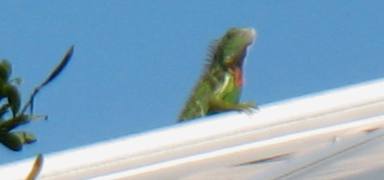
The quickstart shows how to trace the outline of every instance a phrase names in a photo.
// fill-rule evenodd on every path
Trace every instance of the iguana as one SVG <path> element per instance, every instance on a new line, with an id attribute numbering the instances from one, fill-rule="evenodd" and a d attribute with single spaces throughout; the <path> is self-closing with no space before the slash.
<path id="1" fill-rule="evenodd" d="M 241 91 L 243 84 L 243 71 L 242 67 L 245 59 L 248 47 L 253 43 L 257 32 L 252 28 L 230 28 L 222 38 L 215 42 L 208 59 L 208 63 L 203 74 L 194 89 L 184 108 L 178 118 L 179 122 L 190 120 L 208 115 L 214 114 L 220 112 L 233 110 L 242 111 L 252 110 L 256 106 L 251 103 L 241 103 L 239 102 Z"/>

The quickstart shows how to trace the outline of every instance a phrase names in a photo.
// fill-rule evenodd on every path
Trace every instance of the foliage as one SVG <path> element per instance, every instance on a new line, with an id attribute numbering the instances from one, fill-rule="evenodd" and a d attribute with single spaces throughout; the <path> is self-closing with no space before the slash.
<path id="1" fill-rule="evenodd" d="M 34 98 L 42 88 L 51 82 L 61 73 L 64 68 L 68 63 L 73 53 L 73 46 L 71 46 L 61 61 L 59 65 L 55 67 L 53 71 L 49 74 L 48 78 L 35 88 L 29 99 L 20 111 L 21 105 L 21 96 L 19 91 L 18 86 L 21 80 L 18 78 L 11 79 L 12 70 L 12 66 L 9 61 L 4 59 L 0 61 L 0 130 L 0 142 L 11 150 L 18 151 L 22 150 L 23 145 L 32 143 L 36 141 L 36 137 L 33 133 L 25 131 L 16 131 L 15 129 L 20 126 L 28 123 L 33 120 L 40 119 L 46 119 L 46 116 L 37 116 L 32 114 L 33 110 L 33 106 Z M 28 115 L 25 111 L 30 107 L 30 112 Z"/>

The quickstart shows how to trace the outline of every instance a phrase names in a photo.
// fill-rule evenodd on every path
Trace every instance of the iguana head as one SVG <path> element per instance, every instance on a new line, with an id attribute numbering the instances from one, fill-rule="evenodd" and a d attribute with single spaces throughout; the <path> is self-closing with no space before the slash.
<path id="1" fill-rule="evenodd" d="M 235 83 L 236 87 L 241 87 L 243 83 L 243 73 L 242 68 L 243 64 L 247 51 L 248 47 L 252 44 L 255 38 L 256 34 L 255 30 L 252 28 L 231 28 L 222 38 L 218 43 L 217 53 L 215 58 L 224 70 L 224 71 L 228 72 L 233 75 L 235 79 Z"/>
<path id="2" fill-rule="evenodd" d="M 246 55 L 248 46 L 250 46 L 253 42 L 255 38 L 256 34 L 255 30 L 252 28 L 231 28 L 222 38 L 219 43 L 219 45 L 221 52 L 219 56 L 221 56 L 222 63 L 225 67 L 232 67 L 234 66 L 241 67 L 243 63 L 245 55 Z"/>

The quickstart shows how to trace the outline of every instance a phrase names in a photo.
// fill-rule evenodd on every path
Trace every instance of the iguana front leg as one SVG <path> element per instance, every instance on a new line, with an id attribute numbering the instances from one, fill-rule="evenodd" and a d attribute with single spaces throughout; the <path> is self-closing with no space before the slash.
<path id="1" fill-rule="evenodd" d="M 209 111 L 218 112 L 234 110 L 238 111 L 251 112 L 255 109 L 257 109 L 257 105 L 256 107 L 255 103 L 250 102 L 240 103 L 233 103 L 217 98 L 211 98 L 209 101 Z"/>

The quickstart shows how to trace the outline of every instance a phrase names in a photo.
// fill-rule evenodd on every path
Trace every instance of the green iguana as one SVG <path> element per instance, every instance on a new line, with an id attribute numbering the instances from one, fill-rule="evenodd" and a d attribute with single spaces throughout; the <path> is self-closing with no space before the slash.
<path id="1" fill-rule="evenodd" d="M 243 71 L 242 67 L 248 48 L 254 41 L 256 34 L 254 29 L 250 28 L 232 28 L 227 31 L 225 35 L 214 44 L 204 73 L 192 93 L 184 108 L 179 116 L 178 121 L 181 122 L 221 112 L 233 110 L 242 111 L 247 111 L 252 110 L 255 106 L 251 103 L 239 103 L 240 96 L 243 83 Z"/>

